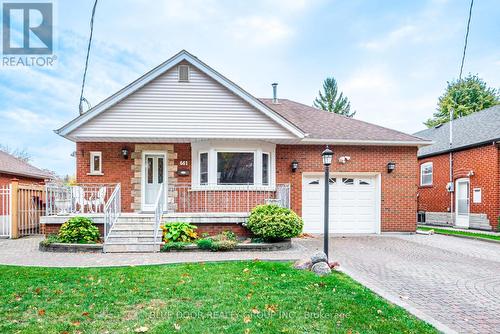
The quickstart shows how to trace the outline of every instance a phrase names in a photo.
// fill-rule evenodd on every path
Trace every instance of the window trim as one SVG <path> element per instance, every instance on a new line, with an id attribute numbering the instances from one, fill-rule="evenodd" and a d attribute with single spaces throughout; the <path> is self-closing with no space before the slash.
<path id="1" fill-rule="evenodd" d="M 86 174 L 89 175 L 100 175 L 100 176 L 104 175 L 102 171 L 102 161 L 103 163 L 102 156 L 102 152 L 100 151 L 90 151 L 90 169 L 89 173 Z M 95 170 L 94 162 L 94 158 L 97 157 L 99 158 L 99 170 Z"/>
<path id="2" fill-rule="evenodd" d="M 190 74 L 190 66 L 186 64 L 179 64 L 178 67 L 178 82 L 183 83 L 190 82 L 191 77 Z M 181 79 L 180 73 L 181 71 L 181 67 L 186 67 L 187 69 L 187 80 L 185 80 Z"/>
<path id="3" fill-rule="evenodd" d="M 423 163 L 420 166 L 420 186 L 432 186 L 433 184 L 433 162 L 431 161 Z M 423 176 L 424 176 L 423 172 L 426 167 L 430 166 L 431 168 L 431 172 L 425 175 L 429 175 L 430 173 L 430 183 L 423 183 Z"/>
<path id="4" fill-rule="evenodd" d="M 212 141 L 208 141 L 192 143 L 191 147 L 192 151 L 192 189 L 213 190 L 240 190 L 243 188 L 253 190 L 267 190 L 271 191 L 275 190 L 275 144 L 267 143 L 256 141 L 252 141 L 237 143 L 232 143 L 227 141 L 217 140 Z M 246 153 L 254 153 L 254 185 L 247 185 L 217 184 L 217 152 Z M 208 184 L 200 184 L 200 162 L 199 158 L 201 153 L 208 153 Z M 262 159 L 263 153 L 269 154 L 269 185 L 262 184 Z"/>
<path id="5" fill-rule="evenodd" d="M 263 151 L 261 155 L 261 177 L 262 177 L 261 181 L 263 186 L 269 186 L 271 183 L 271 154 L 272 153 Z M 266 155 L 268 156 L 267 162 L 268 160 L 267 173 L 267 179 L 265 184 L 264 175 L 264 170 L 263 166 L 264 158 L 263 160 L 265 154 Z"/>
<path id="6" fill-rule="evenodd" d="M 198 169 L 198 178 L 200 186 L 204 186 L 208 185 L 208 177 L 210 173 L 209 170 L 209 152 L 207 151 L 200 151 L 198 154 L 198 160 L 197 160 L 199 168 Z M 203 154 L 207 154 L 207 172 L 206 170 L 207 176 L 207 182 L 203 184 L 201 182 L 201 155 Z"/>

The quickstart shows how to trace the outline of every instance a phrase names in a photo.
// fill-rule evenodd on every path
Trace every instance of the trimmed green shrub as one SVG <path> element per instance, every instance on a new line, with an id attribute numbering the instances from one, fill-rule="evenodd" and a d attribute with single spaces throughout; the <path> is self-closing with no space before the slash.
<path id="1" fill-rule="evenodd" d="M 301 234 L 303 227 L 303 221 L 295 212 L 289 209 L 280 207 L 276 205 L 269 204 L 256 206 L 252 211 L 248 219 L 247 227 L 255 236 L 268 241 L 276 241 L 296 237 Z"/>
<path id="2" fill-rule="evenodd" d="M 195 226 L 185 222 L 170 222 L 172 223 L 167 223 L 162 226 L 161 227 L 163 231 L 163 239 L 165 243 L 174 242 L 191 242 L 198 238 L 198 237 L 195 231 L 198 228 Z"/>
<path id="3" fill-rule="evenodd" d="M 227 231 L 223 231 L 222 234 L 226 239 L 234 241 L 237 241 L 237 237 L 235 233 L 229 230 L 225 230 Z"/>
<path id="4" fill-rule="evenodd" d="M 57 237 L 60 243 L 98 243 L 100 236 L 99 229 L 96 227 L 91 219 L 86 217 L 77 216 L 70 219 L 62 225 L 60 229 Z"/>
<path id="5" fill-rule="evenodd" d="M 197 246 L 201 249 L 207 250 L 211 250 L 213 246 L 213 240 L 210 238 L 205 238 L 201 239 L 198 239 L 197 242 Z"/>
<path id="6" fill-rule="evenodd" d="M 192 244 L 193 243 L 187 242 L 170 242 L 164 244 L 161 249 L 162 252 L 168 252 L 172 250 L 181 250 L 185 248 L 185 246 Z"/>

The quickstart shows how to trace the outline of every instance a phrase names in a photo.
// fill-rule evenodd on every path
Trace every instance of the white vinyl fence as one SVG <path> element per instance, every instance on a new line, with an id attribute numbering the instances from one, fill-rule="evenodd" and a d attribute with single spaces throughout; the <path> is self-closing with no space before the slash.
<path id="1" fill-rule="evenodd" d="M 0 237 L 10 237 L 11 233 L 10 231 L 11 227 L 11 189 L 10 185 L 0 185 Z"/>

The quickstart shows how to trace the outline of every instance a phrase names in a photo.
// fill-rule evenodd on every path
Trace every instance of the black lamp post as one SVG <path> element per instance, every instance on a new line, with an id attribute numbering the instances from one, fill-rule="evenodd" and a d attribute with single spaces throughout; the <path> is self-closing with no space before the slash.
<path id="1" fill-rule="evenodd" d="M 328 144 L 326 148 L 322 153 L 322 157 L 324 166 L 325 174 L 325 183 L 324 192 L 325 190 L 324 199 L 324 252 L 328 259 L 329 229 L 329 167 L 331 164 L 333 156 L 333 152 L 329 149 Z"/>

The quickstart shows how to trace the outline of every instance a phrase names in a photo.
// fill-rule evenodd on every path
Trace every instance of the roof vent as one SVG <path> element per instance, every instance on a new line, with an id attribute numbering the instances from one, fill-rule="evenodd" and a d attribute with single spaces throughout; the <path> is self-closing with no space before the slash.
<path id="1" fill-rule="evenodd" d="M 178 68 L 178 73 L 179 77 L 178 78 L 179 82 L 188 82 L 189 80 L 189 66 L 187 65 L 179 65 Z"/>
<path id="2" fill-rule="evenodd" d="M 277 87 L 278 83 L 272 83 L 273 91 L 273 98 L 272 102 L 275 104 L 279 103 L 278 102 L 277 93 Z"/>

